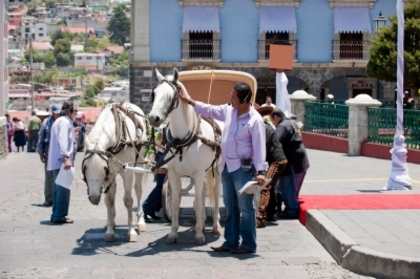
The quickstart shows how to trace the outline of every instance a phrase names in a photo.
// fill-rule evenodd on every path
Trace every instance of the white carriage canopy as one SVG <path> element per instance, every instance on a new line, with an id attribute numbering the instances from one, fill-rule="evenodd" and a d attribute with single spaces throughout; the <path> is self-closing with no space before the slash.
<path id="1" fill-rule="evenodd" d="M 220 33 L 219 12 L 219 8 L 214 6 L 185 6 L 183 10 L 184 11 L 183 16 L 183 23 L 182 32 L 215 32 Z"/>
<path id="2" fill-rule="evenodd" d="M 369 7 L 334 7 L 334 30 L 336 34 L 341 33 L 355 33 L 359 32 L 364 33 L 372 33 L 372 28 L 369 11 Z"/>
<path id="3" fill-rule="evenodd" d="M 260 33 L 274 32 L 272 33 L 279 32 L 296 33 L 297 31 L 296 15 L 294 7 L 286 6 L 260 6 Z"/>

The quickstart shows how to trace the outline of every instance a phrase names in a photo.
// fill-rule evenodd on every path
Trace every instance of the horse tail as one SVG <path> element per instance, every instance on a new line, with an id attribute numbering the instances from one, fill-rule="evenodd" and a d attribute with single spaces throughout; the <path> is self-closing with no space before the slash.
<path id="1" fill-rule="evenodd" d="M 215 208 L 216 203 L 216 199 L 215 192 L 216 182 L 215 178 L 211 169 L 207 171 L 206 176 L 206 185 L 209 203 L 209 205 L 211 209 L 212 215 L 214 211 L 214 210 L 218 210 Z"/>

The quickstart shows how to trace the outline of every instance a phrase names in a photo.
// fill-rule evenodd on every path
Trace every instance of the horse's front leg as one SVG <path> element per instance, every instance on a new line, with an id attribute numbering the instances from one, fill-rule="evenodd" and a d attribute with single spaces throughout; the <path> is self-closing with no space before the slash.
<path id="1" fill-rule="evenodd" d="M 111 186 L 107 193 L 105 195 L 105 202 L 107 210 L 107 222 L 105 236 L 105 241 L 107 242 L 111 242 L 115 241 L 115 230 L 114 232 L 115 224 L 115 219 L 116 213 L 115 206 L 116 186 L 116 182 L 114 181 Z"/>
<path id="2" fill-rule="evenodd" d="M 170 184 L 172 197 L 171 198 L 172 216 L 171 231 L 167 239 L 167 243 L 176 243 L 178 238 L 177 231 L 178 233 L 179 225 L 179 213 L 181 198 L 181 191 L 182 187 L 181 180 L 181 176 L 179 176 L 171 171 L 169 171 L 168 174 L 168 179 Z"/>
<path id="3" fill-rule="evenodd" d="M 196 217 L 196 221 L 195 232 L 196 230 L 195 240 L 197 244 L 204 244 L 205 242 L 205 237 L 203 231 L 204 231 L 205 213 L 203 215 L 203 213 L 205 209 L 204 204 L 205 200 L 204 181 L 205 173 L 203 172 L 204 173 L 199 173 L 195 174 L 194 178 L 195 184 L 195 191 L 194 208 Z"/>
<path id="4" fill-rule="evenodd" d="M 136 228 L 138 232 L 146 232 L 147 228 L 146 229 L 146 224 L 144 218 L 144 214 L 141 202 L 142 197 L 143 185 L 143 178 L 147 180 L 147 174 L 137 173 L 134 174 L 135 177 L 134 186 L 136 194 L 137 200 L 137 221 Z"/>
<path id="5" fill-rule="evenodd" d="M 134 228 L 133 223 L 133 215 L 132 211 L 133 205 L 132 191 L 133 177 L 133 173 L 129 172 L 127 172 L 122 174 L 124 185 L 124 198 L 123 198 L 125 206 L 127 210 L 128 219 L 129 237 L 129 241 L 132 242 L 136 242 L 137 240 L 137 233 Z"/>

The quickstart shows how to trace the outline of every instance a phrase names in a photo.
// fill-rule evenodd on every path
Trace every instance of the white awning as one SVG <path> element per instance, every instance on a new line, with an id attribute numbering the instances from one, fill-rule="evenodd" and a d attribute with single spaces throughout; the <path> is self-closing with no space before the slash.
<path id="1" fill-rule="evenodd" d="M 290 32 L 297 33 L 297 28 L 295 11 L 295 7 L 285 6 L 260 6 L 260 33 L 273 32 Z"/>
<path id="2" fill-rule="evenodd" d="M 182 32 L 215 32 L 220 33 L 219 14 L 219 8 L 212 6 L 185 6 L 184 8 L 183 21 L 183 25 Z"/>
<path id="3" fill-rule="evenodd" d="M 354 33 L 358 32 L 367 33 L 372 33 L 372 28 L 369 11 L 369 7 L 335 7 L 334 12 L 334 33 Z"/>

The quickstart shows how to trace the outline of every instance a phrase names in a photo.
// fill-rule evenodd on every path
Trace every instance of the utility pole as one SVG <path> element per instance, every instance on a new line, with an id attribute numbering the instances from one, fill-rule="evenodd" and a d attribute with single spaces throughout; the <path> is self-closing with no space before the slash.
<path id="1" fill-rule="evenodd" d="M 29 27 L 31 27 L 29 36 L 30 48 L 30 70 L 31 88 L 31 106 L 32 106 L 31 110 L 35 110 L 35 99 L 34 88 L 33 69 L 33 56 L 32 37 L 32 25 Z"/>
<path id="2" fill-rule="evenodd" d="M 84 48 L 84 52 L 86 52 L 87 44 L 87 18 L 85 15 L 85 41 Z"/>

